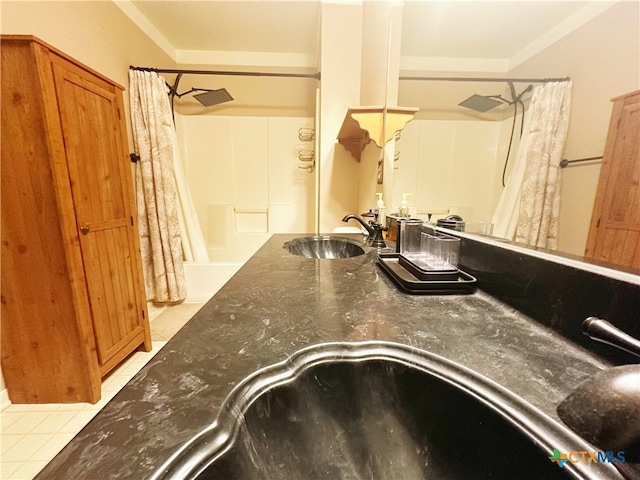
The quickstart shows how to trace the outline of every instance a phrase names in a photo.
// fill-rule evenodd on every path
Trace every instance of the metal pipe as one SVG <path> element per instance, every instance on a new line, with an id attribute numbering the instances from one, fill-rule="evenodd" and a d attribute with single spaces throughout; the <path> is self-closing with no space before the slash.
<path id="1" fill-rule="evenodd" d="M 581 159 L 569 160 L 565 159 L 561 160 L 560 164 L 559 164 L 561 168 L 566 168 L 569 164 L 583 162 L 589 161 L 600 160 L 604 157 L 598 156 L 596 157 L 583 158 Z"/>

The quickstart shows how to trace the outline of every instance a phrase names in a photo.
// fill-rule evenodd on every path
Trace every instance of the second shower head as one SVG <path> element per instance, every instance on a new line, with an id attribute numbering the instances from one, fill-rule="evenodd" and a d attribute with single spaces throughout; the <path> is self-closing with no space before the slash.
<path id="1" fill-rule="evenodd" d="M 484 96 L 475 94 L 458 104 L 458 105 L 483 113 L 488 111 L 504 103 L 498 96 Z"/>
<path id="2" fill-rule="evenodd" d="M 458 104 L 459 105 L 473 110 L 482 113 L 486 112 L 502 104 L 513 105 L 519 102 L 522 103 L 522 97 L 533 89 L 533 85 L 529 85 L 519 94 L 516 93 L 515 87 L 513 81 L 508 81 L 512 99 L 511 101 L 499 95 L 491 95 L 487 96 L 475 94 Z"/>

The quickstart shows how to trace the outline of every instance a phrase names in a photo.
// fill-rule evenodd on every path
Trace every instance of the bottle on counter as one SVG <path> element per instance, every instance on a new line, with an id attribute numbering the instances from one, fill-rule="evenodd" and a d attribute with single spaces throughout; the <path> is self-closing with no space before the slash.
<path id="1" fill-rule="evenodd" d="M 404 193 L 402 194 L 403 198 L 400 204 L 399 212 L 399 216 L 403 218 L 408 218 L 410 217 L 409 210 L 409 206 L 407 198 L 408 196 L 413 195 L 410 193 Z"/>
<path id="2" fill-rule="evenodd" d="M 380 192 L 376 193 L 378 199 L 376 204 L 376 208 L 379 214 L 378 219 L 378 223 L 382 225 L 386 225 L 385 205 L 383 199 L 383 193 Z"/>

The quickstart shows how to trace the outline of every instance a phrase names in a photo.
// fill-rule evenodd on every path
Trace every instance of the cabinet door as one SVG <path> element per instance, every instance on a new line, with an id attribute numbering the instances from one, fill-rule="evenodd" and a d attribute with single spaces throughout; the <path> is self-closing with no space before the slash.
<path id="1" fill-rule="evenodd" d="M 615 100 L 607 140 L 586 249 L 585 256 L 613 263 L 640 269 L 640 91 Z"/>
<path id="2" fill-rule="evenodd" d="M 131 183 L 130 166 L 122 140 L 120 113 L 116 96 L 121 93 L 112 85 L 87 73 L 64 59 L 55 58 L 53 68 L 76 217 L 100 365 L 105 373 L 105 365 L 116 363 L 131 351 L 131 345 L 140 345 L 140 338 L 144 336 L 144 294 L 138 287 L 139 261 L 137 257 L 133 217 L 130 193 Z"/>

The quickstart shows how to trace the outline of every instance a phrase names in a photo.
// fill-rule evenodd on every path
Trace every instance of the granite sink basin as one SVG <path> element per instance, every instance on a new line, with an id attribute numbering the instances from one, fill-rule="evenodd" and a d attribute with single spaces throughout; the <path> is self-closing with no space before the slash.
<path id="1" fill-rule="evenodd" d="M 340 259 L 353 257 L 363 255 L 366 250 L 357 241 L 342 237 L 334 236 L 308 236 L 294 239 L 285 243 L 283 247 L 292 254 L 315 259 Z"/>
<path id="2" fill-rule="evenodd" d="M 579 478 L 584 480 L 622 479 L 620 473 L 610 464 L 566 463 L 562 468 L 551 460 L 555 452 L 585 451 L 592 448 L 584 440 L 519 397 L 482 376 L 457 364 L 427 352 L 388 342 L 337 342 L 311 346 L 292 355 L 288 360 L 259 370 L 240 383 L 226 400 L 216 422 L 204 429 L 159 469 L 153 480 L 266 479 L 280 478 L 311 479 L 412 479 L 483 480 L 488 478 L 525 480 Z"/>

